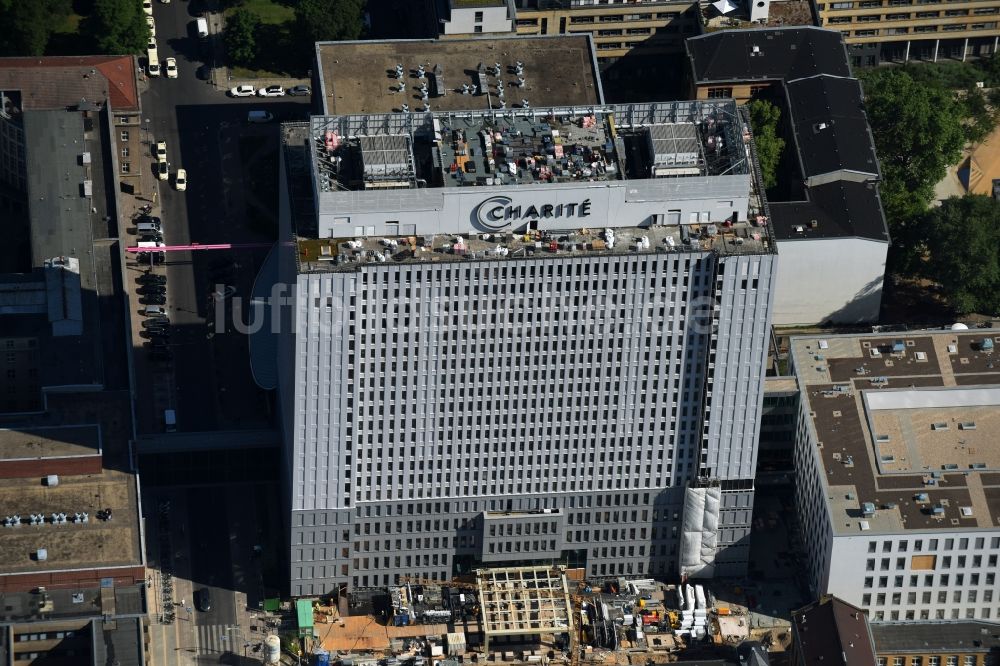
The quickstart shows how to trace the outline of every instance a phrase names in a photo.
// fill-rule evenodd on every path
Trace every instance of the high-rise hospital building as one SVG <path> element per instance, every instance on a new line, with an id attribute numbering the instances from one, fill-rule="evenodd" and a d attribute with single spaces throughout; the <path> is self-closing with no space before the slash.
<path id="1" fill-rule="evenodd" d="M 551 562 L 585 567 L 588 576 L 740 576 L 746 569 L 765 360 L 776 260 L 747 127 L 731 100 L 714 100 L 619 106 L 598 103 L 538 108 L 528 103 L 497 104 L 496 86 L 516 74 L 517 62 L 505 62 L 484 72 L 480 84 L 492 92 L 492 109 L 446 110 L 433 99 L 413 112 L 314 116 L 309 123 L 283 126 L 283 220 L 292 222 L 280 273 L 295 289 L 287 332 L 280 337 L 277 375 L 286 440 L 286 476 L 290 518 L 291 594 L 298 596 L 391 584 L 404 575 L 446 580 L 475 566 Z"/>

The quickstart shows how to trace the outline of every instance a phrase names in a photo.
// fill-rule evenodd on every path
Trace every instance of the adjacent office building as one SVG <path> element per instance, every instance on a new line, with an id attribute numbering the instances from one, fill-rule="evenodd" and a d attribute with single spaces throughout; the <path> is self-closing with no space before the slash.
<path id="1" fill-rule="evenodd" d="M 987 332 L 974 333 L 957 324 L 957 330 L 889 335 L 802 337 L 791 339 L 790 361 L 800 390 L 795 456 L 797 506 L 808 558 L 808 579 L 814 593 L 834 595 L 865 610 L 873 621 L 995 620 L 1000 614 L 996 575 L 1000 546 L 1000 476 L 993 428 L 1000 413 L 999 375 L 992 350 L 997 340 Z"/>
<path id="2" fill-rule="evenodd" d="M 120 286 L 121 247 L 115 242 L 118 189 L 134 180 L 126 166 L 138 141 L 139 98 L 134 57 L 95 57 L 74 58 L 0 58 L 0 213 L 5 241 L 0 251 L 0 362 L 0 497 L 2 501 L 0 536 L 0 653 L 8 663 L 142 663 L 145 649 L 143 618 L 147 615 L 144 537 L 138 478 L 129 444 L 133 438 L 125 299 Z"/>
<path id="3" fill-rule="evenodd" d="M 770 100 L 782 111 L 778 130 L 786 144 L 776 175 L 778 183 L 769 193 L 771 220 L 782 261 L 775 297 L 774 318 L 775 325 L 856 324 L 878 321 L 889 237 L 878 191 L 879 166 L 865 111 L 861 83 L 852 77 L 841 35 L 811 26 L 778 29 L 722 31 L 693 38 L 686 42 L 692 70 L 693 95 L 700 99 Z"/>
<path id="4" fill-rule="evenodd" d="M 598 3 L 593 0 L 516 0 L 516 30 L 519 35 L 548 35 L 589 33 L 594 37 L 598 59 L 602 67 L 630 54 L 645 55 L 659 55 L 671 53 L 682 53 L 685 38 L 699 34 L 701 20 L 699 3 L 688 0 L 657 0 L 638 2 L 619 0 Z"/>
<path id="5" fill-rule="evenodd" d="M 1000 5 L 996 0 L 951 2 L 927 0 L 847 0 L 816 2 L 818 25 L 841 32 L 848 46 L 852 63 L 856 66 L 873 66 L 887 62 L 955 60 L 965 61 L 969 58 L 988 57 L 997 52 L 1000 29 L 997 24 Z"/>
<path id="6" fill-rule="evenodd" d="M 557 562 L 586 568 L 588 576 L 741 576 L 746 568 L 766 345 L 776 260 L 764 202 L 756 195 L 752 148 L 742 119 L 731 100 L 619 106 L 591 102 L 570 106 L 498 105 L 496 87 L 516 63 L 501 59 L 500 76 L 486 73 L 482 85 L 493 94 L 493 108 L 442 110 L 445 100 L 430 99 L 431 112 L 316 116 L 308 125 L 284 126 L 283 221 L 293 224 L 281 274 L 296 287 L 292 317 L 279 344 L 278 380 L 285 431 L 292 595 L 386 585 L 407 574 L 444 581 L 481 563 L 504 565 Z M 589 88 L 562 82 L 568 100 Z M 305 209 L 306 188 L 315 206 Z M 564 66 L 553 52 L 551 68 Z M 537 84 L 556 91 L 558 81 Z"/>

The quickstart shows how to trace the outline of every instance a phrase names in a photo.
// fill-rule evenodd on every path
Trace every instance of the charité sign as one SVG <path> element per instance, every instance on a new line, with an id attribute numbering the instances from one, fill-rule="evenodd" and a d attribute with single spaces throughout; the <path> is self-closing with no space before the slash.
<path id="1" fill-rule="evenodd" d="M 591 202 L 589 198 L 578 202 L 552 204 L 546 203 L 538 205 L 534 204 L 527 205 L 515 204 L 511 198 L 504 196 L 494 196 L 480 203 L 475 209 L 475 217 L 480 224 L 489 229 L 499 230 L 516 223 L 549 218 L 589 217 L 591 213 Z"/>

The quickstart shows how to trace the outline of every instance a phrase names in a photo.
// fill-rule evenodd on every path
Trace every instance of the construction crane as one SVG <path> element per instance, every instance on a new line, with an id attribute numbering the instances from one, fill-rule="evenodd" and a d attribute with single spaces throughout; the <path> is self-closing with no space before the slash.
<path id="1" fill-rule="evenodd" d="M 125 248 L 126 251 L 131 253 L 152 252 L 174 252 L 189 251 L 254 249 L 267 248 L 273 247 L 273 243 L 257 243 L 235 244 L 226 243 L 214 244 L 207 244 L 194 243 L 187 245 L 167 245 L 156 247 L 144 247 L 134 246 Z"/>

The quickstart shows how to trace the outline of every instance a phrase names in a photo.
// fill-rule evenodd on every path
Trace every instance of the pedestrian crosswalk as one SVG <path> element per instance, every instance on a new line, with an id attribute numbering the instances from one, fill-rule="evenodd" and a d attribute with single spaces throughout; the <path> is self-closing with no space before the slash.
<path id="1" fill-rule="evenodd" d="M 217 624 L 197 625 L 197 643 L 199 653 L 218 654 L 229 652 L 235 652 L 242 653 L 242 638 L 236 628 L 231 625 Z"/>

